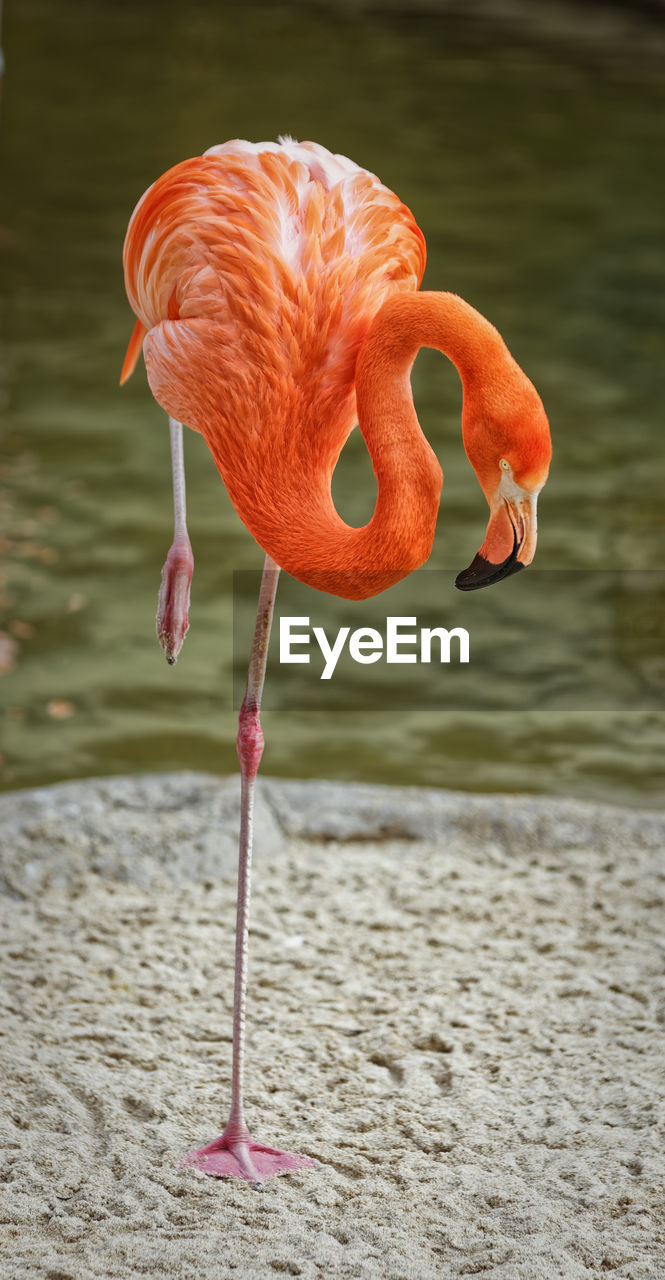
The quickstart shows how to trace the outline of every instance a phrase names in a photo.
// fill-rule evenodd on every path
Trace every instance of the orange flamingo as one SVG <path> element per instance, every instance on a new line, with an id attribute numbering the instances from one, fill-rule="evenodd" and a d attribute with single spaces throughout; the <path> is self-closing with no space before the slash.
<path id="1" fill-rule="evenodd" d="M 173 167 L 147 190 L 132 215 L 124 246 L 125 283 L 137 319 L 120 378 L 125 382 L 143 349 L 150 388 L 170 417 L 175 503 L 174 541 L 163 570 L 157 626 L 168 661 L 174 662 L 185 635 L 193 562 L 185 520 L 181 422 L 203 433 L 237 512 L 266 554 L 245 697 L 239 717 L 238 748 L 242 786 L 235 973 L 231 1112 L 223 1135 L 184 1160 L 215 1176 L 235 1175 L 258 1184 L 269 1175 L 315 1164 L 310 1158 L 253 1143 L 246 1125 L 243 1104 L 245 1003 L 254 785 L 264 745 L 259 716 L 277 578 L 281 567 L 306 584 L 349 599 L 365 599 L 392 585 L 422 564 L 431 552 L 443 476 L 435 455 L 420 430 L 411 395 L 410 370 L 421 346 L 436 347 L 454 361 L 463 383 L 462 442 L 491 509 L 485 540 L 468 569 L 457 575 L 456 586 L 467 591 L 500 580 L 531 562 L 536 546 L 536 501 L 548 473 L 551 454 L 549 427 L 539 396 L 492 325 L 461 298 L 449 293 L 418 292 L 425 264 L 425 240 L 410 211 L 374 175 L 316 144 L 283 138 L 277 143 L 228 142 Z M 331 498 L 331 479 L 339 454 L 356 420 L 367 444 L 379 490 L 373 517 L 363 528 L 351 528 L 339 517 Z"/>

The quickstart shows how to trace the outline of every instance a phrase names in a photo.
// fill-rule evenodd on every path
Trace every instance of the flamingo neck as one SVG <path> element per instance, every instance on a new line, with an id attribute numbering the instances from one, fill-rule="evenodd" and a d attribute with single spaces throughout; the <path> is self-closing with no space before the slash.
<path id="1" fill-rule="evenodd" d="M 488 321 L 456 295 L 436 293 L 400 293 L 385 303 L 375 318 L 361 348 L 356 366 L 356 396 L 359 426 L 365 440 L 377 480 L 378 494 L 374 515 L 366 526 L 355 530 L 344 523 L 335 510 L 330 492 L 330 477 L 321 475 L 316 497 L 316 514 L 310 510 L 310 526 L 305 564 L 295 564 L 286 545 L 282 552 L 270 550 L 280 564 L 296 577 L 320 589 L 352 599 L 363 599 L 386 589 L 423 564 L 431 552 L 443 478 L 439 462 L 420 428 L 413 402 L 409 375 L 416 355 L 423 346 L 437 348 L 456 364 L 466 397 L 504 365 L 508 354 L 500 335 Z"/>

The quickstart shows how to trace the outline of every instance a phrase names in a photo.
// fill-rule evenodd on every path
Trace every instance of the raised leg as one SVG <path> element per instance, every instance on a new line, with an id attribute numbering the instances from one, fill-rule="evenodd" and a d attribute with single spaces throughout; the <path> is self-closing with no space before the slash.
<path id="1" fill-rule="evenodd" d="M 169 417 L 173 484 L 174 518 L 174 538 L 162 571 L 156 626 L 158 638 L 169 664 L 173 665 L 176 661 L 189 626 L 188 615 L 191 583 L 194 565 L 192 550 L 186 526 L 186 505 L 183 448 L 183 427 L 175 420 Z"/>
<path id="2" fill-rule="evenodd" d="M 236 931 L 231 1108 L 228 1122 L 221 1137 L 189 1155 L 182 1164 L 193 1165 L 213 1176 L 236 1176 L 260 1185 L 266 1177 L 304 1167 L 315 1167 L 316 1162 L 309 1157 L 279 1150 L 252 1142 L 245 1120 L 243 1099 L 249 908 L 253 833 L 254 787 L 264 745 L 260 713 L 273 611 L 280 568 L 266 555 L 262 579 L 245 696 L 240 712 L 237 748 L 241 771 L 241 807 Z"/>

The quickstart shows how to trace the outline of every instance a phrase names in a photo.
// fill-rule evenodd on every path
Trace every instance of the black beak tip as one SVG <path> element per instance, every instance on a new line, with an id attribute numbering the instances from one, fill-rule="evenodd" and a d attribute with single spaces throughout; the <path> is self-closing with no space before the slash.
<path id="1" fill-rule="evenodd" d="M 525 567 L 516 557 L 515 550 L 505 561 L 499 564 L 495 564 L 485 558 L 478 553 L 468 568 L 460 572 L 455 581 L 455 586 L 462 591 L 476 590 L 499 581 L 519 571 Z"/>

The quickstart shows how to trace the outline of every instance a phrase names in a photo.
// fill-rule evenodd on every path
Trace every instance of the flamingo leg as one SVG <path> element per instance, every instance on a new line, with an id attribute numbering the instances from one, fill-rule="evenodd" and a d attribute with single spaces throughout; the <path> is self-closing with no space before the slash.
<path id="1" fill-rule="evenodd" d="M 173 665 L 176 661 L 189 626 L 188 614 L 194 561 L 186 524 L 186 503 L 182 424 L 169 417 L 173 486 L 174 518 L 174 538 L 162 570 L 156 625 L 157 635 L 169 664 Z"/>
<path id="2" fill-rule="evenodd" d="M 268 1176 L 285 1173 L 301 1167 L 315 1167 L 315 1161 L 308 1157 L 264 1146 L 252 1141 L 244 1116 L 244 1074 L 246 1002 L 254 795 L 256 778 L 264 747 L 264 738 L 260 721 L 260 711 L 275 598 L 280 570 L 270 556 L 266 556 L 261 585 L 245 695 L 240 712 L 237 748 L 241 771 L 241 803 L 235 961 L 231 1108 L 228 1122 L 221 1137 L 185 1158 L 183 1165 L 193 1165 L 214 1177 L 237 1176 L 258 1185 Z"/>

